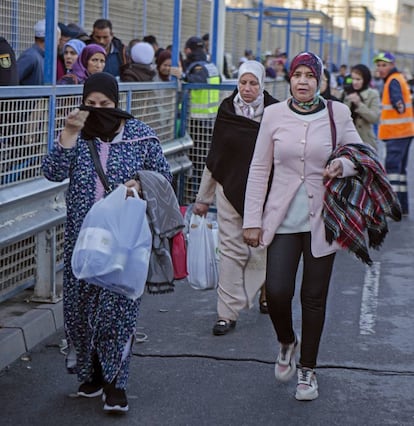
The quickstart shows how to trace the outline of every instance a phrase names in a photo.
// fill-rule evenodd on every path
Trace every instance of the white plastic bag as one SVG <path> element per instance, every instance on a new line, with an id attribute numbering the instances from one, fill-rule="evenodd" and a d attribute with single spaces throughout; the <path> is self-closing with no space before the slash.
<path id="1" fill-rule="evenodd" d="M 218 284 L 218 272 L 216 256 L 216 249 L 213 234 L 212 224 L 204 217 L 193 214 L 191 216 L 188 237 L 187 259 L 188 279 L 191 286 L 195 289 L 203 290 L 216 288 Z"/>
<path id="2" fill-rule="evenodd" d="M 146 201 L 139 198 L 138 194 L 134 190 L 134 197 L 126 197 L 127 189 L 126 185 L 121 185 L 106 197 L 94 204 L 85 217 L 73 251 L 71 262 L 74 275 L 78 278 L 105 288 L 135 300 L 142 295 L 146 281 L 152 242 L 152 236 L 146 216 Z"/>

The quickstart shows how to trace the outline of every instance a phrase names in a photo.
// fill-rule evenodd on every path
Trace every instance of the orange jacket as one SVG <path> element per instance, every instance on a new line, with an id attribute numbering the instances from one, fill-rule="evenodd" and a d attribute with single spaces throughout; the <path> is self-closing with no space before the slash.
<path id="1" fill-rule="evenodd" d="M 382 100 L 382 108 L 378 136 L 382 140 L 406 138 L 414 136 L 414 123 L 413 110 L 410 91 L 407 83 L 402 74 L 398 72 L 394 72 L 386 79 L 384 86 Z M 405 105 L 405 112 L 401 114 L 396 111 L 391 102 L 389 91 L 390 82 L 394 79 L 397 80 L 401 87 L 403 97 L 403 101 Z"/>

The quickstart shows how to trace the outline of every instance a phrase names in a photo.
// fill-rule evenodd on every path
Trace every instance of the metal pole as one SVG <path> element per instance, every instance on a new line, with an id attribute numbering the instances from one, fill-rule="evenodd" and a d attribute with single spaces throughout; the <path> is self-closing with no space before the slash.
<path id="1" fill-rule="evenodd" d="M 16 53 L 16 55 L 20 48 L 19 44 L 19 40 L 20 41 L 18 36 L 19 32 L 18 33 L 19 23 L 18 19 L 19 15 L 19 4 L 18 0 L 14 0 L 12 4 L 11 14 L 12 20 L 11 18 L 12 26 L 11 39 L 9 40 Z"/>
<path id="2" fill-rule="evenodd" d="M 291 11 L 289 10 L 287 14 L 287 19 L 286 30 L 286 43 L 285 50 L 287 54 L 288 58 L 290 58 L 290 54 L 291 34 Z"/>
<path id="3" fill-rule="evenodd" d="M 44 71 L 44 84 L 48 84 L 55 85 L 56 81 L 57 51 L 58 42 L 57 37 L 57 27 L 58 5 L 58 0 L 46 0 L 46 27 L 45 48 Z"/>
<path id="4" fill-rule="evenodd" d="M 109 0 L 103 0 L 102 7 L 102 15 L 104 19 L 109 19 Z"/>
<path id="5" fill-rule="evenodd" d="M 144 37 L 147 33 L 147 23 L 146 25 L 147 17 L 147 0 L 144 0 L 143 5 L 143 14 L 142 31 L 143 31 L 142 34 Z"/>
<path id="6" fill-rule="evenodd" d="M 225 1 L 223 0 L 214 0 L 212 12 L 212 17 L 210 33 L 211 47 L 211 61 L 216 65 L 219 70 L 222 75 L 223 73 L 224 51 L 225 29 L 225 12 L 226 14 Z"/>
<path id="7" fill-rule="evenodd" d="M 33 296 L 30 300 L 38 302 L 55 303 L 62 299 L 57 295 L 56 276 L 56 227 L 51 228 L 51 229 L 38 233 L 36 237 L 36 283 Z"/>
<path id="8" fill-rule="evenodd" d="M 172 66 L 179 66 L 180 39 L 181 19 L 181 12 L 182 0 L 174 0 L 173 21 L 173 35 L 172 46 L 173 44 L 172 51 Z"/>
<path id="9" fill-rule="evenodd" d="M 261 0 L 259 2 L 259 17 L 258 24 L 257 39 L 257 43 L 256 60 L 260 62 L 261 60 L 262 40 L 263 25 L 264 13 L 264 2 L 265 1 Z"/>
<path id="10" fill-rule="evenodd" d="M 174 0 L 173 18 L 172 53 L 172 66 L 177 67 L 179 64 L 180 42 L 181 16 L 181 12 L 182 0 Z M 183 110 L 181 108 L 181 114 L 180 129 L 177 128 L 179 122 L 176 118 L 175 122 L 175 128 L 174 135 L 177 135 L 178 129 L 180 132 L 179 136 L 184 136 L 184 130 L 185 116 Z M 176 117 L 178 117 L 179 113 L 178 109 L 179 107 L 178 102 L 176 102 Z"/>
<path id="11" fill-rule="evenodd" d="M 85 13 L 85 0 L 79 0 L 79 24 L 82 28 L 84 27 Z"/>

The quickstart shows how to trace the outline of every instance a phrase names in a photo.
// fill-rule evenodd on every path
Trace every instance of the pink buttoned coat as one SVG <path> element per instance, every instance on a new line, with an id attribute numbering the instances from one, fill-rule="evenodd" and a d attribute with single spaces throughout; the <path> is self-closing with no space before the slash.
<path id="1" fill-rule="evenodd" d="M 286 216 L 289 207 L 301 184 L 305 185 L 309 206 L 309 219 L 311 231 L 311 250 L 314 257 L 321 257 L 332 253 L 341 248 L 337 243 L 330 244 L 326 241 L 324 224 L 322 216 L 323 201 L 325 188 L 323 184 L 323 172 L 333 149 L 329 117 L 327 107 L 315 113 L 302 115 L 291 110 L 287 100 L 267 107 L 264 112 L 250 168 L 246 192 L 243 228 L 262 228 L 260 245 L 267 246 L 271 243 L 278 228 Z M 344 104 L 333 101 L 333 113 L 337 134 L 336 140 L 337 146 L 353 143 L 363 143 L 352 121 L 349 108 Z M 351 162 L 342 158 L 343 170 L 343 177 L 355 175 L 356 171 Z M 273 164 L 274 172 L 270 191 L 265 204 L 269 177 Z"/>

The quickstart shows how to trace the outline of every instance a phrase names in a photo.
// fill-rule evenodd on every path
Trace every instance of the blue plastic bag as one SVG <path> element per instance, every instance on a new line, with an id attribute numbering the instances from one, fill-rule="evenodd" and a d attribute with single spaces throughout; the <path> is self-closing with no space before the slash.
<path id="1" fill-rule="evenodd" d="M 94 204 L 85 217 L 74 248 L 71 261 L 73 272 L 78 279 L 82 279 L 89 283 L 100 286 L 135 300 L 142 295 L 145 287 L 152 244 L 152 236 L 146 216 L 146 201 L 141 200 L 135 190 L 134 197 L 126 197 L 127 189 L 126 185 L 121 185 L 105 198 Z"/>

